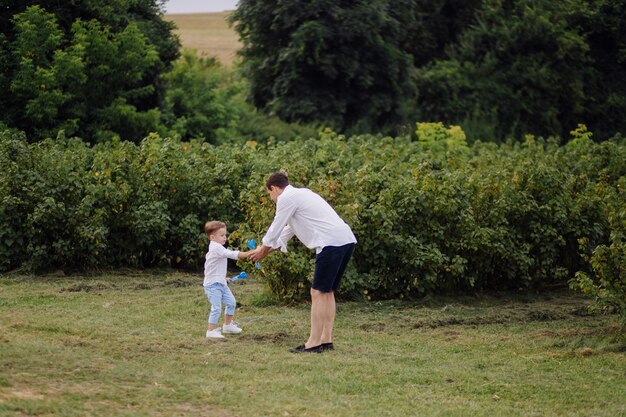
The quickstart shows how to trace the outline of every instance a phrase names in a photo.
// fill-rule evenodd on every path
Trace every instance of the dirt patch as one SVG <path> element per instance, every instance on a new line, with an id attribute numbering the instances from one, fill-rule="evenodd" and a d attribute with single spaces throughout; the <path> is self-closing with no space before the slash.
<path id="1" fill-rule="evenodd" d="M 236 415 L 230 414 L 223 410 L 217 410 L 212 407 L 205 404 L 199 406 L 189 402 L 182 403 L 176 404 L 175 409 L 178 413 L 174 415 L 182 414 L 179 415 L 191 415 L 201 417 L 237 417 Z"/>
<path id="2" fill-rule="evenodd" d="M 582 306 L 574 308 L 569 313 L 573 316 L 585 317 L 592 316 L 595 314 L 590 310 L 589 306 Z"/>
<path id="3" fill-rule="evenodd" d="M 83 337 L 75 335 L 71 335 L 63 338 L 63 345 L 67 347 L 86 348 L 94 347 L 94 343 L 92 341 L 88 340 Z"/>
<path id="4" fill-rule="evenodd" d="M 155 288 L 155 285 L 143 282 L 136 284 L 131 287 L 131 290 L 149 290 Z"/>
<path id="5" fill-rule="evenodd" d="M 41 400 L 46 399 L 44 395 L 33 390 L 26 388 L 21 389 L 16 389 L 0 390 L 0 401 L 7 400 L 17 399 L 24 400 Z"/>
<path id="6" fill-rule="evenodd" d="M 557 321 L 566 320 L 573 316 L 578 314 L 578 310 L 569 312 L 556 309 L 525 308 L 520 310 L 500 310 L 487 312 L 486 314 L 469 317 L 450 316 L 444 317 L 430 317 L 406 321 L 412 329 L 429 328 L 436 328 L 454 326 L 479 326 L 497 324 L 504 324 Z"/>
<path id="7" fill-rule="evenodd" d="M 163 286 L 166 287 L 177 288 L 181 288 L 188 287 L 194 285 L 198 285 L 197 281 L 195 279 L 194 281 L 184 280 L 179 278 L 175 278 L 165 282 Z"/>
<path id="8" fill-rule="evenodd" d="M 97 293 L 107 291 L 150 290 L 161 288 L 181 288 L 199 285 L 199 279 L 196 275 L 188 274 L 177 274 L 172 276 L 147 273 L 134 275 L 129 273 L 128 275 L 116 275 L 109 280 L 105 280 L 100 278 L 82 277 L 77 277 L 64 280 L 64 286 L 59 289 L 60 293 L 67 292 L 74 292 Z"/>
<path id="9" fill-rule="evenodd" d="M 283 332 L 276 332 L 278 333 L 255 334 L 248 334 L 240 335 L 240 338 L 244 340 L 249 340 L 257 342 L 264 342 L 279 343 L 287 340 L 291 337 L 287 333 Z"/>
<path id="10" fill-rule="evenodd" d="M 78 282 L 76 283 L 65 287 L 60 290 L 62 292 L 96 292 L 114 289 L 115 288 L 112 284 L 101 282 L 90 283 L 84 282 Z"/>
<path id="11" fill-rule="evenodd" d="M 606 335 L 616 334 L 620 332 L 620 325 L 612 325 L 608 326 L 593 328 L 578 328 L 574 329 L 552 330 L 545 330 L 533 333 L 532 336 L 536 338 L 547 337 L 562 337 L 583 336 Z"/>
<path id="12" fill-rule="evenodd" d="M 196 347 L 195 346 L 193 343 L 185 342 L 181 342 L 176 345 L 176 346 L 178 349 L 185 350 L 192 350 Z"/>
<path id="13" fill-rule="evenodd" d="M 165 281 L 156 281 L 140 282 L 135 284 L 130 287 L 131 290 L 149 290 L 161 288 L 182 288 L 194 286 L 198 286 L 198 280 L 194 278 L 193 280 L 188 280 L 176 277 L 178 278 L 169 279 Z"/>
<path id="14" fill-rule="evenodd" d="M 386 327 L 386 323 L 381 321 L 379 322 L 370 322 L 364 323 L 360 325 L 359 326 L 360 329 L 366 332 L 380 332 L 385 331 Z"/>
<path id="15" fill-rule="evenodd" d="M 534 321 L 549 321 L 562 320 L 568 317 L 568 315 L 556 311 L 546 310 L 535 310 L 527 313 L 526 315 L 527 321 L 533 322 Z"/>
<path id="16" fill-rule="evenodd" d="M 510 323 L 514 321 L 508 315 L 503 315 L 501 316 L 482 316 L 466 318 L 453 317 L 439 318 L 432 318 L 424 319 L 413 322 L 411 326 L 413 329 L 428 328 L 436 328 L 460 325 L 465 326 L 472 326 L 496 324 Z"/>

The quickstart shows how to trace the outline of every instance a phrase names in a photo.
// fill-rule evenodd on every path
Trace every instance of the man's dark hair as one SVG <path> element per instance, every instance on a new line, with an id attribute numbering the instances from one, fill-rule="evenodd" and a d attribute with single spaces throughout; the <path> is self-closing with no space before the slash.
<path id="1" fill-rule="evenodd" d="M 269 189 L 273 186 L 275 186 L 282 189 L 286 188 L 289 184 L 288 178 L 287 175 L 281 172 L 279 172 L 271 174 L 266 183 L 266 188 Z"/>

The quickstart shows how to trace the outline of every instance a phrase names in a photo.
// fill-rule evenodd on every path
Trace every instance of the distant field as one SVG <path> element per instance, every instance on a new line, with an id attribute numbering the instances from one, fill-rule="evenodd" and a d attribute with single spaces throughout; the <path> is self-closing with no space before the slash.
<path id="1" fill-rule="evenodd" d="M 184 48 L 193 49 L 197 50 L 200 56 L 216 56 L 223 65 L 230 66 L 234 60 L 236 52 L 240 47 L 240 43 L 237 35 L 234 30 L 229 27 L 226 19 L 231 12 L 215 13 L 179 14 L 165 15 L 166 19 L 174 22 L 178 28 L 175 32 L 180 36 L 181 42 Z"/>

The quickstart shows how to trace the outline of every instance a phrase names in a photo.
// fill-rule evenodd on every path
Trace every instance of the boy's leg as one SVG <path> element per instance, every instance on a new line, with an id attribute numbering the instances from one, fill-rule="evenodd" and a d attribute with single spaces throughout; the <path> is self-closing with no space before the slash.
<path id="1" fill-rule="evenodd" d="M 225 313 L 224 324 L 227 325 L 231 324 L 235 313 L 236 307 L 236 300 L 230 288 L 226 287 L 222 295 L 222 301 L 225 305 Z"/>
<path id="2" fill-rule="evenodd" d="M 208 330 L 214 330 L 217 326 L 218 321 L 221 314 L 222 304 L 222 292 L 219 285 L 213 284 L 205 287 L 205 292 L 210 303 L 211 307 L 209 316 L 208 321 Z"/>

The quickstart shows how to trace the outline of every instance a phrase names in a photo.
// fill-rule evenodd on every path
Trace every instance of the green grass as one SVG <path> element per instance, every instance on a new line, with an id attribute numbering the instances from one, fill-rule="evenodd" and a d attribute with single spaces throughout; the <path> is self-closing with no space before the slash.
<path id="1" fill-rule="evenodd" d="M 93 277 L 52 277 L 0 276 L 0 416 L 298 416 L 600 416 L 613 417 L 626 416 L 626 343 L 617 316 L 587 314 L 588 299 L 565 293 L 444 298 L 429 298 L 413 303 L 402 302 L 339 303 L 334 352 L 293 355 L 287 349 L 305 341 L 308 331 L 309 306 L 254 306 L 262 288 L 252 280 L 233 287 L 240 304 L 236 317 L 245 332 L 217 342 L 204 340 L 208 304 L 201 289 L 201 276 L 171 273 L 120 273 Z"/>

